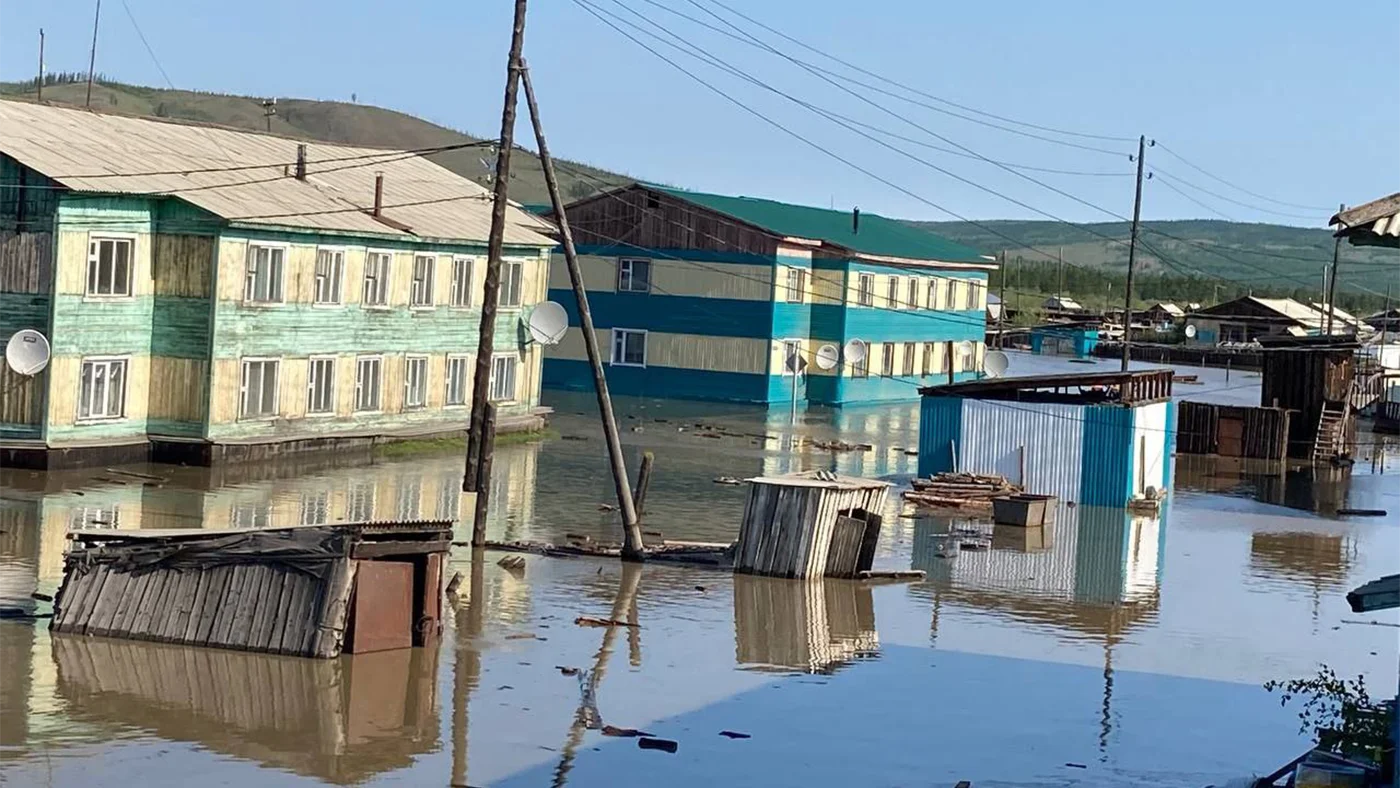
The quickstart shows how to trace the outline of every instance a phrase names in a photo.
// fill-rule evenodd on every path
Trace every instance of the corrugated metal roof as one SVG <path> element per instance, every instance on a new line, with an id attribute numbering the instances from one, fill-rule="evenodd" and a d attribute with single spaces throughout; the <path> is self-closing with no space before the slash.
<path id="1" fill-rule="evenodd" d="M 420 156 L 393 150 L 309 142 L 266 134 L 0 99 L 0 151 L 75 192 L 175 196 L 231 223 L 365 234 L 486 242 L 490 228 L 491 194 L 487 189 Z M 553 246 L 539 219 L 512 205 L 507 214 L 506 243 L 524 246 Z M 383 222 L 371 216 L 376 173 L 384 174 Z M 308 174 L 304 181 L 291 176 L 299 144 L 307 144 Z"/>
<path id="2" fill-rule="evenodd" d="M 1338 213 L 1329 220 L 1329 225 L 1338 225 L 1336 234 L 1348 236 L 1355 243 L 1395 246 L 1400 244 L 1400 192 Z"/>

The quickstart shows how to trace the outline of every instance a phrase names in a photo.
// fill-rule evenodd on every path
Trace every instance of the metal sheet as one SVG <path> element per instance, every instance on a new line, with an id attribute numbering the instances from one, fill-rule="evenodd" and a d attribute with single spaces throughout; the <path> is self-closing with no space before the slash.
<path id="1" fill-rule="evenodd" d="M 1057 403 L 1025 403 L 966 400 L 963 406 L 962 433 L 959 444 L 960 470 L 978 473 L 996 473 L 1022 485 L 1028 492 L 1055 495 L 1065 500 L 1079 501 L 1081 485 L 1084 407 Z M 1025 478 L 1021 476 L 1022 450 L 1024 454 Z"/>
<path id="2" fill-rule="evenodd" d="M 359 561 L 352 613 L 351 638 L 345 652 L 361 653 L 411 647 L 413 643 L 413 584 L 414 564 L 404 561 Z"/>

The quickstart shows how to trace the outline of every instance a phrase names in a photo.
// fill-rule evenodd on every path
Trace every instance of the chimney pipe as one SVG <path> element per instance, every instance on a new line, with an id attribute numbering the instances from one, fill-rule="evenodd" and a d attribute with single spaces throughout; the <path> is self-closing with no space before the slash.
<path id="1" fill-rule="evenodd" d="M 295 177 L 299 180 L 305 180 L 307 173 L 307 148 L 306 144 L 297 144 L 297 154 L 295 172 Z"/>
<path id="2" fill-rule="evenodd" d="M 375 180 L 374 198 L 372 215 L 377 218 L 381 216 L 383 204 L 383 189 L 384 177 L 382 173 L 376 173 Z"/>
<path id="3" fill-rule="evenodd" d="M 860 217 L 860 208 L 854 207 L 852 214 L 852 230 L 853 234 L 858 234 Z"/>

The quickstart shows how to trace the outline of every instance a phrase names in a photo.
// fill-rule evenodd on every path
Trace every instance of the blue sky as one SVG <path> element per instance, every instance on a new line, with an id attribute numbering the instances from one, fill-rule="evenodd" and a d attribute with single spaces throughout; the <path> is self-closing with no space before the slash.
<path id="1" fill-rule="evenodd" d="M 1400 95 L 1392 88 L 1400 67 L 1400 5 L 1390 0 L 1357 0 L 1342 20 L 1315 2 L 1241 0 L 1144 4 L 1015 2 L 953 3 L 895 0 L 867 5 L 820 0 L 724 0 L 732 6 L 820 50 L 943 99 L 1027 123 L 1128 139 L 1143 133 L 1220 178 L 1287 206 L 1235 190 L 1175 159 L 1161 147 L 1148 150 L 1149 170 L 1162 169 L 1145 189 L 1145 218 L 1217 218 L 1321 226 L 1339 202 L 1360 203 L 1400 189 Z M 727 13 L 707 0 L 619 0 L 741 71 L 811 104 L 917 142 L 878 137 L 912 155 L 891 150 L 774 94 L 631 32 L 741 101 L 860 167 L 837 161 L 726 101 L 596 20 L 573 0 L 532 0 L 525 44 L 555 154 L 687 188 L 758 196 L 922 219 L 975 218 L 1045 218 L 1045 212 L 1072 221 L 1110 220 L 1113 216 L 980 160 L 921 147 L 922 142 L 1020 165 L 1118 175 L 1025 174 L 1120 216 L 1132 211 L 1131 142 L 1048 135 L 1112 152 L 1087 151 L 1012 134 L 856 88 L 885 112 L 768 52 L 737 42 L 662 10 L 668 8 L 720 25 L 701 8 Z M 264 95 L 360 101 L 398 109 L 480 135 L 495 135 L 510 23 L 510 0 L 424 0 L 387 4 L 363 0 L 125 0 L 170 78 L 180 88 Z M 84 70 L 91 33 L 93 0 L 0 0 L 0 79 L 32 77 L 37 59 L 37 29 L 46 28 L 49 70 Z M 97 70 L 125 82 L 165 84 L 119 0 L 105 0 L 99 41 Z M 770 36 L 773 46 L 834 70 L 843 67 Z M 644 26 L 618 0 L 586 0 Z M 1231 198 L 1244 206 L 1193 189 L 1188 183 Z"/>

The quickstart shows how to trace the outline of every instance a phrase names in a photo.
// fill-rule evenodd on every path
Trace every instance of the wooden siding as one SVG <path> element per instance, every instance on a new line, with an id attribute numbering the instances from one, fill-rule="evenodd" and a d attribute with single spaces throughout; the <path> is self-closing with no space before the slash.
<path id="1" fill-rule="evenodd" d="M 211 291 L 214 238 L 205 236 L 158 234 L 154 237 L 152 264 L 154 279 L 154 293 L 159 296 L 176 296 L 208 298 Z"/>
<path id="2" fill-rule="evenodd" d="M 46 378 L 43 373 L 37 376 L 22 376 L 10 369 L 8 364 L 0 363 L 0 434 L 12 430 L 26 433 L 23 437 L 39 438 L 37 427 L 43 423 L 43 391 Z M 36 428 L 33 432 L 17 427 L 23 425 Z"/>
<path id="3" fill-rule="evenodd" d="M 147 417 L 152 420 L 203 423 L 205 414 L 205 396 L 209 370 L 208 362 L 201 359 L 189 359 L 154 356 L 150 358 L 150 402 Z"/>
<path id="4" fill-rule="evenodd" d="M 817 268 L 811 270 L 811 279 L 809 285 L 810 294 L 809 298 L 812 303 L 820 305 L 833 305 L 843 303 L 844 295 L 847 289 L 846 278 L 846 272 L 842 270 L 834 270 Z M 856 303 L 856 295 L 853 290 L 849 298 L 851 303 Z"/>
<path id="5" fill-rule="evenodd" d="M 127 357 L 127 387 L 125 399 L 125 417 L 118 419 L 78 422 L 77 413 L 83 356 L 54 356 L 49 367 L 50 393 L 48 414 L 49 444 L 99 442 L 145 435 L 149 400 L 150 356 L 133 354 Z"/>
<path id="6" fill-rule="evenodd" d="M 90 241 L 102 238 L 134 238 L 131 275 L 132 293 L 133 298 L 153 295 L 152 269 L 150 264 L 152 240 L 149 232 L 135 233 L 112 229 L 65 229 L 60 230 L 57 236 L 57 294 L 84 296 L 86 289 L 88 251 Z"/>
<path id="7" fill-rule="evenodd" d="M 652 296 L 683 296 L 751 300 L 769 300 L 773 297 L 772 266 L 741 263 L 680 260 L 664 257 L 649 256 L 642 250 L 632 257 L 650 260 Z M 616 292 L 618 256 L 583 255 L 578 259 L 586 290 L 590 292 Z M 572 286 L 562 254 L 555 254 L 550 263 L 549 288 L 558 291 L 570 291 Z"/>
<path id="8" fill-rule="evenodd" d="M 612 245 L 621 241 L 631 246 L 656 249 L 686 249 L 751 253 L 770 257 L 776 254 L 779 240 L 763 231 L 663 194 L 651 192 L 642 187 L 633 187 L 582 201 L 566 208 L 575 242 L 580 245 Z"/>
<path id="9" fill-rule="evenodd" d="M 53 234 L 48 232 L 18 232 L 0 229 L 0 293 L 15 293 L 48 294 L 51 288 L 53 257 Z"/>
<path id="10" fill-rule="evenodd" d="M 753 373 L 764 374 L 769 371 L 770 341 L 762 339 L 649 332 L 647 336 L 646 365 L 708 371 Z M 561 342 L 544 350 L 544 357 L 556 359 L 587 360 L 581 328 L 570 327 Z M 611 329 L 595 329 L 599 350 L 607 367 L 611 356 L 612 338 Z"/>

